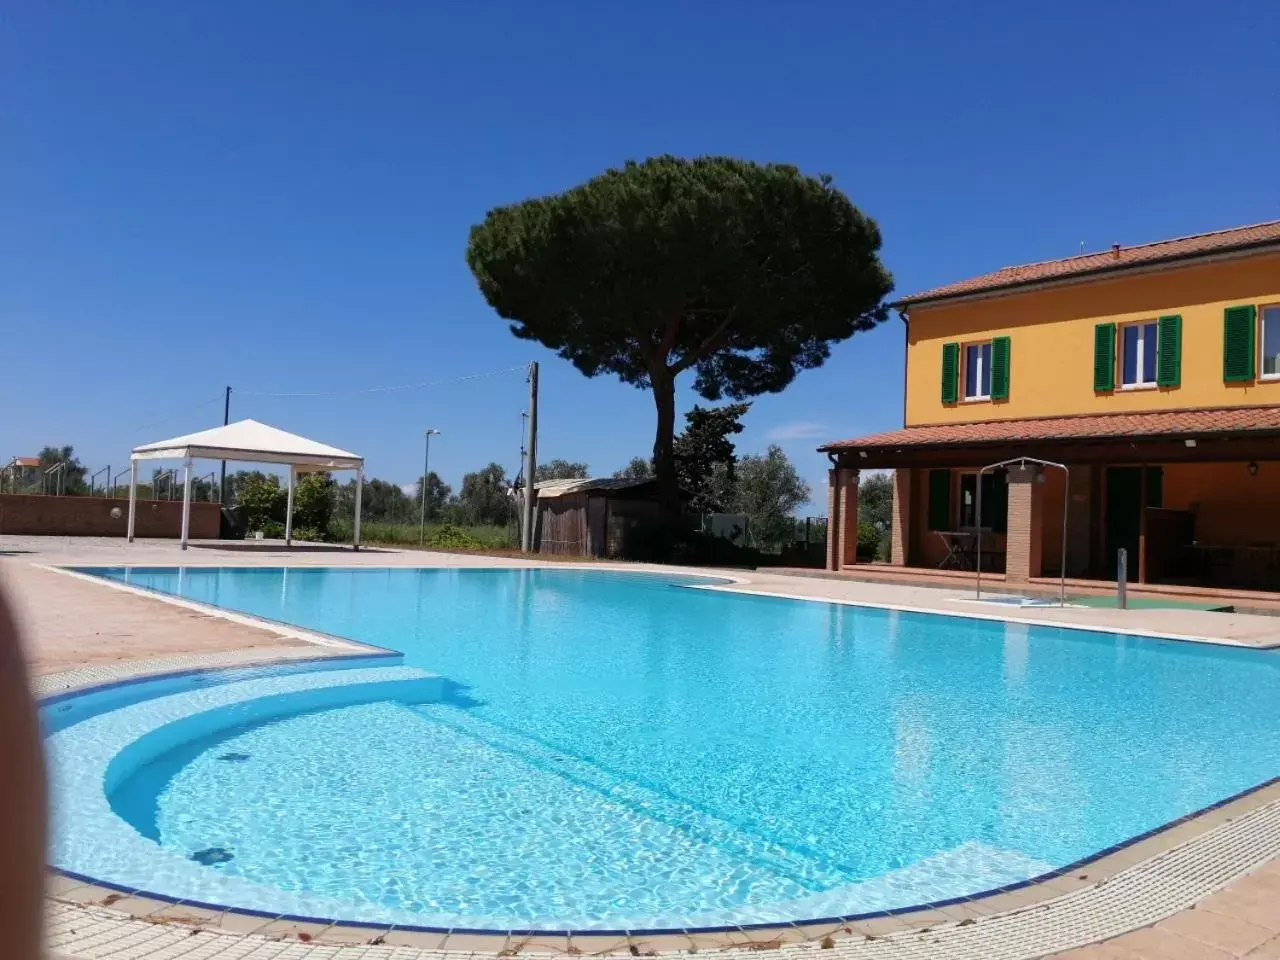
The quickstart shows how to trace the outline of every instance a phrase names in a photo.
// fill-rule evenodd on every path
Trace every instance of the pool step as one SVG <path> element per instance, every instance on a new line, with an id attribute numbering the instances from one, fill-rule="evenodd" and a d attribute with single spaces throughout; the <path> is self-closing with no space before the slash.
<path id="1" fill-rule="evenodd" d="M 475 740 L 510 757 L 585 788 L 637 814 L 683 832 L 697 842 L 713 846 L 742 861 L 747 861 L 815 892 L 849 884 L 853 878 L 846 871 L 819 856 L 787 847 L 758 833 L 711 814 L 696 805 L 626 779 L 589 758 L 577 756 L 496 723 L 477 717 L 475 713 L 434 705 L 418 705 L 410 708 L 428 721 Z"/>

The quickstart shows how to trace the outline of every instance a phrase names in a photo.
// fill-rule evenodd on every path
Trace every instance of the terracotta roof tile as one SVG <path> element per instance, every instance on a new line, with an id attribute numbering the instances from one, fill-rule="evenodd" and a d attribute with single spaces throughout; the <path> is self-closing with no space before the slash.
<path id="1" fill-rule="evenodd" d="M 1217 433 L 1280 432 L 1280 405 L 1271 406 L 1197 409 L 1172 411 L 1008 420 L 916 426 L 831 443 L 820 447 L 819 451 L 832 451 L 892 447 L 919 447 L 1101 438 L 1169 436 L 1200 436 Z"/>
<path id="2" fill-rule="evenodd" d="M 902 299 L 897 302 L 902 306 L 1036 283 L 1073 278 L 1085 275 L 1133 268 L 1165 261 L 1280 243 L 1280 220 L 1265 223 L 1194 235 L 1135 246 L 1124 247 L 1057 260 L 1006 267 L 991 273 L 934 288 Z"/>

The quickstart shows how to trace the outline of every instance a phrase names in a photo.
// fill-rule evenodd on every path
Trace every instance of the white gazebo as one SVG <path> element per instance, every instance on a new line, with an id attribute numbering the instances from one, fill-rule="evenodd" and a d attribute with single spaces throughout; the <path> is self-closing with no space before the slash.
<path id="1" fill-rule="evenodd" d="M 286 544 L 291 544 L 294 490 L 298 473 L 334 470 L 356 470 L 356 478 L 353 547 L 358 550 L 360 542 L 361 498 L 363 482 L 363 458 L 355 454 L 308 439 L 250 419 L 134 448 L 132 452 L 127 536 L 130 543 L 134 540 L 139 460 L 182 459 L 184 468 L 181 549 L 187 549 L 190 517 L 192 466 L 193 459 L 229 460 L 288 465 L 289 471 L 285 533 Z"/>

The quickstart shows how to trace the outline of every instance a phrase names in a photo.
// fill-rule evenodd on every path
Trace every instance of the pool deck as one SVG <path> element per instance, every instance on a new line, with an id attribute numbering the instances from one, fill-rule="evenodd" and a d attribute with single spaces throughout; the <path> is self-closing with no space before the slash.
<path id="1" fill-rule="evenodd" d="M 436 934 L 312 924 L 176 906 L 51 876 L 48 934 L 50 957 L 125 960 L 407 960 L 542 953 L 644 955 L 684 950 L 775 960 L 824 949 L 834 958 L 1031 958 L 1051 955 L 1089 960 L 1113 958 L 1280 958 L 1280 784 L 1273 784 L 1046 882 L 945 907 L 841 924 L 805 925 L 706 935 L 646 937 L 507 937 Z M 0 537 L 0 584 L 16 608 L 39 695 L 120 677 L 162 672 L 197 665 L 230 665 L 349 652 L 339 641 L 131 592 L 45 568 L 68 565 L 544 567 L 519 559 L 395 550 L 284 549 L 282 544 L 200 544 L 183 554 L 173 541 Z M 844 581 L 771 573 L 628 565 L 619 568 L 731 576 L 740 582 L 719 589 L 1033 623 L 1041 623 L 1259 647 L 1280 646 L 1280 618 L 1176 609 L 1003 608 L 967 600 L 968 590 Z"/>

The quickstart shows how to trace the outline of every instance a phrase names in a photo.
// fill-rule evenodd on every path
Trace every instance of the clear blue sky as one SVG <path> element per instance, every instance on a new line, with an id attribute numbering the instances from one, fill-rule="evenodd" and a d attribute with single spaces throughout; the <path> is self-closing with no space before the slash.
<path id="1" fill-rule="evenodd" d="M 51 2 L 11 0 L 0 16 L 0 455 L 33 454 L 41 445 L 72 443 L 87 465 L 124 464 L 130 446 L 220 423 L 222 386 L 233 384 L 233 418 L 250 416 L 365 454 L 371 474 L 409 483 L 420 471 L 422 427 L 441 428 L 432 463 L 449 482 L 495 458 L 514 470 L 525 387 L 519 374 L 445 387 L 338 399 L 256 398 L 247 391 L 309 391 L 428 381 L 542 361 L 542 456 L 585 460 L 602 474 L 651 449 L 654 413 L 649 395 L 604 377 L 589 381 L 540 346 L 513 338 L 480 298 L 463 259 L 468 230 L 490 207 L 565 188 L 623 160 L 659 153 L 736 155 L 827 174 L 880 224 L 899 294 L 1014 263 L 1247 223 L 1280 217 L 1280 5 L 1270 2 L 1067 3 L 543 2 Z M 752 407 L 738 450 L 752 453 L 778 438 L 824 501 L 818 441 L 901 425 L 902 331 L 899 318 L 836 347 L 828 364 Z"/>

